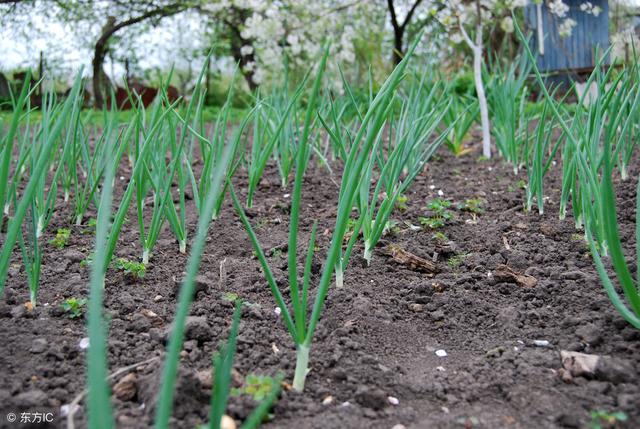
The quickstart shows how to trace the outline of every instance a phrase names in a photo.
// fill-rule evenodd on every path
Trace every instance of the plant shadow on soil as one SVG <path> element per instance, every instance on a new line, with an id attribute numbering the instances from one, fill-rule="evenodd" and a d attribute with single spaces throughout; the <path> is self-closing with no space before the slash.
<path id="1" fill-rule="evenodd" d="M 523 212 L 524 193 L 510 167 L 498 160 L 478 162 L 475 153 L 456 159 L 442 148 L 409 190 L 406 210 L 392 213 L 398 228 L 384 240 L 426 259 L 432 259 L 438 246 L 432 230 L 411 228 L 425 213 L 424 206 L 441 192 L 455 204 L 473 198 L 482 199 L 485 212 L 476 216 L 455 209 L 456 218 L 440 230 L 454 243 L 453 253 L 436 255 L 440 272 L 432 277 L 397 264 L 377 247 L 370 267 L 363 266 L 359 246 L 345 274 L 345 289 L 331 289 L 311 350 L 310 370 L 304 395 L 284 391 L 264 428 L 390 428 L 400 423 L 408 428 L 502 427 L 527 428 L 588 427 L 593 410 L 623 410 L 628 416 L 628 427 L 640 426 L 640 333 L 620 318 L 606 297 L 584 242 L 577 236 L 572 219 L 558 221 L 559 166 L 547 177 L 545 215 Z M 243 310 L 235 367 L 237 385 L 249 373 L 294 375 L 295 351 L 240 223 L 227 200 L 222 215 L 211 227 L 186 336 L 171 427 L 192 428 L 208 419 L 211 355 L 226 335 L 233 311 L 230 292 L 249 304 Z M 59 251 L 46 243 L 38 308 L 27 312 L 28 290 L 17 251 L 0 309 L 0 428 L 7 412 L 51 410 L 56 416 L 51 428 L 67 426 L 59 406 L 70 403 L 84 388 L 85 367 L 84 352 L 77 345 L 86 334 L 82 318 L 70 319 L 60 306 L 67 297 L 87 297 L 89 270 L 80 264 L 91 252 L 94 238 L 88 227 L 73 227 L 69 246 Z M 176 304 L 176 293 L 186 262 L 166 226 L 143 279 L 133 281 L 111 268 L 106 277 L 105 304 L 109 327 L 109 356 L 110 372 L 161 355 Z M 273 165 L 267 169 L 253 208 L 248 211 L 264 249 L 276 249 L 268 253 L 278 283 L 285 287 L 289 200 Z M 338 190 L 325 170 L 313 164 L 304 181 L 299 253 L 305 250 L 314 218 L 319 220 L 319 248 L 314 268 L 316 282 L 331 234 L 321 234 L 332 226 Z M 133 387 L 114 398 L 117 427 L 151 428 L 161 372 L 161 358 L 134 370 Z M 568 383 L 560 378 L 560 349 L 615 356 L 618 367 L 596 379 L 575 378 Z M 622 237 L 629 252 L 633 249 L 636 184 L 633 179 L 617 184 Z M 141 253 L 133 210 L 119 240 L 116 256 L 137 259 Z M 502 264 L 537 278 L 535 287 L 497 281 L 487 274 Z M 53 237 L 57 228 L 68 227 L 72 208 L 60 201 L 43 244 Z M 227 413 L 241 421 L 256 406 L 251 398 L 232 396 Z M 81 408 L 75 415 L 76 427 L 86 427 L 86 413 Z M 234 180 L 241 194 L 247 177 L 242 171 Z M 190 234 L 196 227 L 195 208 L 190 200 Z M 536 347 L 533 340 L 548 340 L 549 347 Z M 635 161 L 630 177 L 637 177 L 638 165 Z M 116 194 L 121 195 L 126 181 L 121 181 Z M 435 355 L 438 349 L 446 350 L 446 358 Z"/>

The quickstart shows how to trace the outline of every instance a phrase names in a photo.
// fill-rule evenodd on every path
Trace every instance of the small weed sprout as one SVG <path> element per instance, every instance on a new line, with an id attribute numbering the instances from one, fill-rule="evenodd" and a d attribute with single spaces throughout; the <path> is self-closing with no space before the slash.
<path id="1" fill-rule="evenodd" d="M 408 198 L 406 195 L 402 194 L 397 197 L 395 204 L 395 208 L 399 210 L 400 212 L 404 212 L 409 209 L 408 208 L 407 201 L 408 203 Z"/>
<path id="2" fill-rule="evenodd" d="M 115 260 L 115 267 L 134 279 L 140 279 L 144 277 L 146 273 L 146 265 L 143 263 L 136 262 L 128 260 L 125 258 L 119 258 Z"/>
<path id="3" fill-rule="evenodd" d="M 239 300 L 239 295 L 235 293 L 231 292 L 225 292 L 222 297 L 222 299 L 229 302 L 234 303 Z"/>
<path id="4" fill-rule="evenodd" d="M 81 268 L 86 268 L 92 266 L 93 262 L 93 255 L 90 255 L 86 257 L 87 258 L 81 260 L 80 263 L 79 262 Z"/>
<path id="5" fill-rule="evenodd" d="M 591 418 L 590 427 L 593 429 L 611 429 L 623 427 L 619 424 L 627 421 L 628 417 L 624 412 L 620 411 L 608 412 L 601 410 L 595 410 L 590 413 Z"/>
<path id="6" fill-rule="evenodd" d="M 451 268 L 455 270 L 455 269 L 459 268 L 462 263 L 470 254 L 468 253 L 460 253 L 462 254 L 457 254 L 451 257 L 447 260 L 447 265 Z"/>
<path id="7" fill-rule="evenodd" d="M 397 220 L 391 219 L 386 222 L 383 233 L 383 235 L 390 234 L 391 234 L 395 235 L 400 233 L 401 229 Z"/>
<path id="8" fill-rule="evenodd" d="M 86 299 L 80 299 L 73 297 L 71 297 L 62 302 L 61 306 L 65 312 L 69 314 L 69 318 L 73 319 L 80 318 L 83 314 L 87 301 Z"/>
<path id="9" fill-rule="evenodd" d="M 269 396 L 273 390 L 277 388 L 277 384 L 276 379 L 270 376 L 266 376 L 253 374 L 248 374 L 245 380 L 245 385 L 240 388 L 236 388 L 232 389 L 232 395 L 237 396 L 244 394 L 251 396 L 256 402 L 260 402 Z"/>
<path id="10" fill-rule="evenodd" d="M 483 206 L 484 204 L 484 200 L 477 198 L 471 198 L 473 199 L 468 199 L 463 203 L 459 203 L 457 207 L 459 210 L 471 213 L 477 215 L 482 214 L 486 211 Z"/>
<path id="11" fill-rule="evenodd" d="M 65 228 L 61 228 L 57 230 L 56 237 L 48 242 L 57 249 L 61 249 L 67 246 L 70 236 L 71 231 Z"/>
<path id="12" fill-rule="evenodd" d="M 443 227 L 446 223 L 454 218 L 453 213 L 449 209 L 451 206 L 451 202 L 441 198 L 437 198 L 430 201 L 426 207 L 426 208 L 432 215 L 428 217 L 418 217 L 421 224 L 432 229 L 437 229 Z"/>
<path id="13" fill-rule="evenodd" d="M 439 232 L 435 232 L 433 235 L 434 240 L 439 243 L 445 243 L 449 241 L 449 239 L 444 233 L 437 231 Z"/>

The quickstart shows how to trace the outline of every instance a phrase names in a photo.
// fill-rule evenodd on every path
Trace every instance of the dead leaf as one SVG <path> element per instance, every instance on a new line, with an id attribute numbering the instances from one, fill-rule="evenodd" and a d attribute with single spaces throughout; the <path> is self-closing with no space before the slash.
<path id="1" fill-rule="evenodd" d="M 134 398 L 136 394 L 137 390 L 137 378 L 135 373 L 130 373 L 122 378 L 113 388 L 113 392 L 116 397 L 117 398 L 122 401 L 128 401 Z"/>
<path id="2" fill-rule="evenodd" d="M 404 265 L 410 270 L 422 272 L 432 275 L 439 271 L 436 265 L 432 262 L 407 251 L 403 249 L 399 246 L 394 244 L 389 244 L 384 248 L 383 252 L 392 257 L 395 262 L 399 264 Z"/>
<path id="3" fill-rule="evenodd" d="M 529 288 L 535 287 L 537 283 L 537 279 L 530 275 L 518 273 L 509 267 L 505 265 L 499 265 L 492 274 L 497 281 L 515 283 L 521 286 Z"/>
<path id="4" fill-rule="evenodd" d="M 142 309 L 141 311 L 142 315 L 149 319 L 153 326 L 158 327 L 163 325 L 164 323 L 163 319 L 153 311 L 146 309 Z"/>

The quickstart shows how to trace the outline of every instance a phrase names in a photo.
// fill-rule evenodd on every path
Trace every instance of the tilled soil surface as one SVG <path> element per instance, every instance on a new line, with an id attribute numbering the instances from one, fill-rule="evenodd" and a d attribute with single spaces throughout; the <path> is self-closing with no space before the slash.
<path id="1" fill-rule="evenodd" d="M 523 428 L 590 427 L 592 410 L 623 411 L 629 416 L 625 427 L 640 427 L 640 332 L 628 325 L 609 303 L 584 243 L 572 219 L 558 221 L 559 167 L 548 173 L 545 214 L 523 212 L 522 181 L 501 161 L 478 162 L 475 153 L 456 159 L 443 150 L 411 187 L 405 211 L 395 210 L 396 227 L 376 250 L 370 267 L 363 263 L 361 246 L 356 249 L 345 277 L 345 288 L 330 290 L 311 352 L 310 370 L 304 395 L 284 390 L 264 428 L 410 428 Z M 87 297 L 89 270 L 79 263 L 92 252 L 93 230 L 85 226 L 73 227 L 69 246 L 59 251 L 46 243 L 39 303 L 33 311 L 25 308 L 29 293 L 17 251 L 0 310 L 0 427 L 29 427 L 7 421 L 7 413 L 52 412 L 55 417 L 48 427 L 67 427 L 67 418 L 59 414 L 85 387 L 85 351 L 78 346 L 86 334 L 83 318 L 72 319 L 60 308 L 63 299 Z M 292 380 L 295 352 L 241 224 L 228 203 L 219 219 L 212 225 L 188 325 L 171 427 L 194 428 L 208 416 L 211 355 L 226 337 L 233 309 L 229 293 L 236 294 L 249 304 L 243 310 L 235 367 L 236 386 L 250 373 L 274 375 L 281 370 Z M 179 253 L 169 230 L 165 228 L 143 279 L 134 281 L 112 268 L 108 273 L 104 298 L 109 324 L 109 372 L 134 365 L 114 378 L 114 383 L 129 375 L 113 399 L 118 427 L 141 428 L 152 427 L 155 398 L 159 389 L 164 344 L 176 305 L 176 292 L 188 257 Z M 250 216 L 280 284 L 286 286 L 289 189 L 281 189 L 275 167 L 266 173 Z M 314 164 L 305 178 L 299 252 L 304 252 L 314 218 L 319 220 L 319 250 L 313 271 L 317 282 L 333 223 L 338 189 L 327 172 Z M 455 218 L 439 230 L 452 242 L 442 245 L 428 228 L 418 228 L 427 203 L 440 195 L 451 202 Z M 634 244 L 635 178 L 617 185 L 622 233 L 630 261 Z M 572 377 L 562 369 L 561 349 L 605 356 L 607 364 L 592 377 Z M 436 263 L 440 271 L 434 277 L 397 262 L 385 249 L 389 244 Z M 134 211 L 120 238 L 116 257 L 138 258 L 141 254 Z M 250 397 L 231 397 L 228 413 L 239 422 L 256 406 Z M 60 202 L 45 240 L 51 239 L 57 228 L 68 227 L 71 209 Z M 456 207 L 468 199 L 481 199 L 484 212 L 476 215 Z M 498 275 L 506 266 L 516 273 L 528 275 L 526 284 Z M 74 415 L 75 427 L 86 427 L 86 413 L 82 407 Z M 190 232 L 195 231 L 195 209 L 190 201 Z M 234 180 L 241 193 L 246 177 L 241 173 Z M 632 177 L 637 178 L 637 162 Z"/>

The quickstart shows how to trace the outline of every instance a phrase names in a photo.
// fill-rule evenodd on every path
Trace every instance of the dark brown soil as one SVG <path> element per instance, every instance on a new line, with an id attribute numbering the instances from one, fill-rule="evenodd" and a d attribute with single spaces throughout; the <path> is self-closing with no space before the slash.
<path id="1" fill-rule="evenodd" d="M 628 415 L 627 428 L 640 427 L 640 333 L 621 319 L 607 299 L 586 248 L 571 219 L 558 221 L 559 171 L 552 171 L 546 185 L 548 199 L 544 216 L 522 212 L 524 193 L 510 169 L 499 161 L 478 162 L 474 154 L 457 159 L 442 150 L 410 189 L 407 211 L 393 213 L 400 229 L 384 239 L 428 260 L 437 249 L 432 230 L 412 230 L 428 201 L 440 192 L 455 204 L 470 198 L 483 198 L 485 213 L 474 217 L 456 209 L 456 219 L 441 230 L 455 245 L 455 253 L 436 255 L 440 273 L 432 277 L 397 264 L 378 247 L 370 267 L 363 267 L 359 246 L 346 272 L 344 289 L 331 288 L 311 352 L 311 367 L 304 395 L 284 391 L 266 428 L 415 428 L 477 427 L 482 428 L 530 428 L 589 427 L 592 410 L 623 411 Z M 0 427 L 21 427 L 7 423 L 6 413 L 50 411 L 56 414 L 51 427 L 66 427 L 60 409 L 84 389 L 85 356 L 78 343 L 86 336 L 83 319 L 71 319 L 59 307 L 66 297 L 86 297 L 89 272 L 79 264 L 92 250 L 93 236 L 89 227 L 72 227 L 70 246 L 59 251 L 46 244 L 38 308 L 27 312 L 28 290 L 17 252 L 0 311 Z M 197 372 L 210 370 L 212 353 L 226 336 L 234 306 L 223 295 L 232 291 L 250 304 L 243 311 L 235 367 L 240 375 L 285 372 L 288 380 L 293 376 L 294 350 L 239 221 L 228 204 L 212 227 L 201 270 L 200 289 L 190 311 L 193 318 L 187 334 L 172 427 L 191 428 L 207 420 L 209 394 Z M 186 263 L 167 228 L 162 234 L 144 280 L 132 281 L 116 270 L 108 271 L 104 301 L 110 319 L 109 356 L 110 372 L 163 354 L 165 333 L 176 307 L 176 288 Z M 268 171 L 250 215 L 265 249 L 286 244 L 289 200 L 274 168 Z M 161 359 L 134 369 L 136 390 L 128 400 L 113 399 L 118 427 L 142 428 L 151 427 L 161 368 Z M 321 232 L 332 226 L 338 189 L 325 171 L 313 165 L 305 181 L 301 241 L 305 245 L 313 219 L 318 218 Z M 560 349 L 614 357 L 610 368 L 595 379 L 562 380 Z M 634 242 L 635 179 L 618 185 L 619 214 L 630 257 Z M 141 254 L 133 212 L 120 240 L 117 256 L 136 258 Z M 488 274 L 501 264 L 538 279 L 532 288 L 497 280 Z M 239 421 L 248 415 L 255 403 L 247 397 L 233 397 L 228 412 Z M 269 252 L 275 276 L 286 284 L 286 250 Z M 60 203 L 45 240 L 69 223 L 70 209 Z M 82 408 L 75 414 L 76 427 L 86 427 L 86 414 Z M 329 238 L 321 234 L 319 246 L 326 250 Z M 194 214 L 189 221 L 192 235 L 197 221 Z M 241 173 L 234 181 L 240 188 L 245 178 Z M 536 346 L 534 340 L 547 340 L 550 346 Z M 446 358 L 435 355 L 438 349 L 446 350 Z M 396 397 L 400 403 L 392 405 L 387 397 Z M 220 280 L 221 262 L 227 275 Z M 637 177 L 637 162 L 631 172 Z"/>

